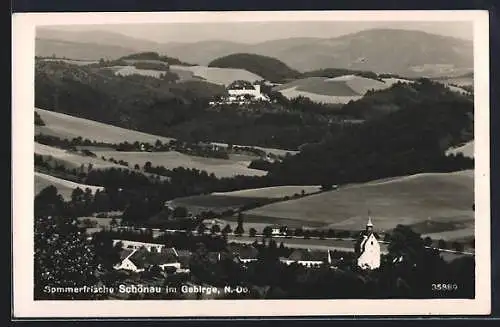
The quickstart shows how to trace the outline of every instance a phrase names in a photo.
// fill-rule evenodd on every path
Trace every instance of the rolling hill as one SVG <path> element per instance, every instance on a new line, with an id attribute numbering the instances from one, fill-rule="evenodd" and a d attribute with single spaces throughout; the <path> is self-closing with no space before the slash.
<path id="1" fill-rule="evenodd" d="M 137 50 L 117 45 L 112 45 L 66 41 L 54 39 L 41 39 L 37 38 L 35 41 L 35 55 L 41 57 L 50 57 L 55 56 L 59 58 L 67 58 L 80 60 L 95 61 L 102 58 L 108 60 L 116 59 L 129 54 L 135 53 Z"/>
<path id="2" fill-rule="evenodd" d="M 299 79 L 273 88 L 274 91 L 277 91 L 289 99 L 291 99 L 299 96 L 303 96 L 308 98 L 315 102 L 334 104 L 340 103 L 342 104 L 360 99 L 368 90 L 380 90 L 390 87 L 392 83 L 353 75 L 346 75 L 333 78 L 317 77 L 311 77 Z"/>
<path id="3" fill-rule="evenodd" d="M 405 76 L 459 76 L 472 71 L 473 63 L 472 42 L 456 38 L 441 36 L 420 31 L 392 29 L 371 29 L 334 38 L 294 38 L 275 40 L 252 44 L 216 40 L 190 43 L 169 43 L 161 44 L 149 41 L 136 39 L 103 31 L 58 33 L 37 31 L 36 54 L 40 56 L 51 56 L 55 54 L 59 57 L 66 57 L 74 59 L 92 59 L 109 58 L 114 59 L 140 51 L 155 51 L 188 62 L 200 65 L 207 65 L 217 58 L 238 53 L 249 53 L 276 58 L 295 70 L 302 72 L 332 67 L 371 71 L 379 73 L 393 73 Z"/>
<path id="4" fill-rule="evenodd" d="M 63 165 L 67 169 L 78 169 L 82 166 L 87 167 L 90 163 L 93 167 L 93 169 L 104 169 L 114 167 L 127 169 L 127 167 L 102 160 L 101 158 L 86 156 L 54 147 L 42 144 L 35 142 L 35 146 L 34 153 L 44 157 L 44 160 L 48 161 L 50 165 L 54 167 L 58 165 Z"/>
<path id="5" fill-rule="evenodd" d="M 270 204 L 245 212 L 248 221 L 264 221 L 268 222 L 279 221 L 286 223 L 322 226 L 337 229 L 358 230 L 364 228 L 369 210 L 376 230 L 388 230 L 393 228 L 398 224 L 416 224 L 420 222 L 426 222 L 427 228 L 421 230 L 430 233 L 435 232 L 435 226 L 439 225 L 443 230 L 443 223 L 449 224 L 446 230 L 469 228 L 469 232 L 473 235 L 474 216 L 472 205 L 474 201 L 474 178 L 472 169 L 453 173 L 425 173 L 365 183 L 348 185 L 335 190 L 297 199 Z"/>
<path id="6" fill-rule="evenodd" d="M 204 80 L 211 83 L 222 85 L 228 85 L 238 80 L 245 80 L 251 82 L 262 80 L 262 77 L 244 69 L 234 68 L 224 68 L 201 66 L 189 66 L 171 65 L 170 68 L 171 71 L 186 79 L 193 79 Z"/>
<path id="7" fill-rule="evenodd" d="M 91 44 L 94 46 L 118 46 L 132 50 L 133 52 L 144 51 L 155 51 L 159 45 L 159 43 L 139 38 L 132 37 L 119 33 L 118 33 L 96 29 L 93 30 L 79 31 L 59 30 L 54 28 L 38 27 L 36 31 L 36 38 L 40 40 L 57 40 L 69 42 L 74 42 Z M 112 59 L 116 59 L 119 57 L 115 57 Z"/>
<path id="8" fill-rule="evenodd" d="M 59 178 L 49 175 L 38 172 L 35 172 L 34 178 L 35 186 L 35 195 L 44 189 L 49 186 L 54 186 L 57 188 L 58 192 L 63 198 L 65 201 L 69 201 L 71 199 L 71 195 L 74 189 L 78 187 L 83 190 L 89 188 L 94 194 L 96 190 L 102 191 L 104 188 L 100 186 L 96 186 L 77 183 Z"/>
<path id="9" fill-rule="evenodd" d="M 419 31 L 391 29 L 371 29 L 334 38 L 296 38 L 285 40 L 268 41 L 252 45 L 229 42 L 200 42 L 189 44 L 166 44 L 163 48 L 166 53 L 184 60 L 201 64 L 206 64 L 218 57 L 236 53 L 251 53 L 273 57 L 280 60 L 290 67 L 303 72 L 330 67 L 346 68 L 384 73 L 394 73 L 406 76 L 424 76 L 459 75 L 472 71 L 473 63 L 472 42 L 450 37 L 440 36 Z"/>
<path id="10" fill-rule="evenodd" d="M 243 53 L 238 53 L 222 57 L 214 60 L 208 64 L 209 67 L 230 68 L 244 69 L 250 72 L 260 76 L 264 79 L 273 82 L 281 82 L 285 80 L 295 79 L 300 76 L 299 72 L 292 69 L 279 60 L 271 57 L 253 54 Z"/>
<path id="11" fill-rule="evenodd" d="M 78 137 L 86 138 L 97 141 L 108 143 L 120 143 L 126 141 L 130 143 L 139 142 L 146 142 L 154 144 L 158 140 L 167 143 L 173 139 L 169 138 L 148 134 L 137 131 L 122 128 L 90 120 L 51 111 L 35 108 L 35 110 L 41 117 L 46 126 L 35 126 L 35 133 L 43 133 L 41 134 L 56 136 L 63 139 L 70 139 Z"/>
<path id="12" fill-rule="evenodd" d="M 209 174 L 213 173 L 217 177 L 232 177 L 236 175 L 255 176 L 262 176 L 267 174 L 267 172 L 260 170 L 248 168 L 249 161 L 244 161 L 228 159 L 218 159 L 192 156 L 173 151 L 165 152 L 131 152 L 109 151 L 96 151 L 96 154 L 117 160 L 123 160 L 129 163 L 129 167 L 133 167 L 136 163 L 142 168 L 147 161 L 151 162 L 153 166 L 163 166 L 168 169 L 173 169 L 179 167 L 183 167 L 187 169 L 196 169 L 205 171 Z"/>

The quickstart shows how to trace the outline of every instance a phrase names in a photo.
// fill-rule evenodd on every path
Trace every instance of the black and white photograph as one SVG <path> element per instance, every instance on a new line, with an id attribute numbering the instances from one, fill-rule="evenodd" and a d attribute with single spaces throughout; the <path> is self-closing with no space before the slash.
<path id="1" fill-rule="evenodd" d="M 14 295 L 20 311 L 41 316 L 101 315 L 126 316 L 295 315 L 366 314 L 487 314 L 490 308 L 488 14 L 480 11 L 450 12 L 435 14 L 423 12 L 328 12 L 78 13 L 19 15 L 14 23 L 13 121 Z"/>

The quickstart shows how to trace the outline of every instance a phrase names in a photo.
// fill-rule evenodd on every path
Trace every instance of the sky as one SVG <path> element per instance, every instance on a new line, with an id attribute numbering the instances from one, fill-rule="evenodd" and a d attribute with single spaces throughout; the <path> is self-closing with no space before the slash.
<path id="1" fill-rule="evenodd" d="M 315 22 L 254 22 L 210 23 L 187 23 L 119 25 L 108 24 L 104 25 L 82 25 L 51 27 L 53 29 L 72 31 L 101 30 L 120 33 L 129 36 L 163 43 L 172 42 L 194 42 L 210 40 L 222 40 L 246 43 L 256 43 L 270 40 L 294 37 L 311 37 L 330 38 L 373 28 L 386 28 L 418 30 L 430 33 L 472 40 L 473 36 L 472 22 L 455 22 L 451 21 L 443 22 L 421 22 L 417 21 L 407 22 L 375 22 L 361 21 L 355 22 L 351 21 L 347 22 Z"/>

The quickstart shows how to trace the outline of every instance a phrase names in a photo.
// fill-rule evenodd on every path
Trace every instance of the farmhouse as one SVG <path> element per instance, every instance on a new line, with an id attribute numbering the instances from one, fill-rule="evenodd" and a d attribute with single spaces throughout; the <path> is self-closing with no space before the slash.
<path id="1" fill-rule="evenodd" d="M 311 268 L 319 267 L 323 265 L 332 265 L 333 262 L 330 250 L 326 251 L 313 251 L 309 249 L 296 249 L 286 258 L 280 258 L 280 261 L 288 265 L 295 263 Z"/>
<path id="2" fill-rule="evenodd" d="M 150 269 L 151 267 L 156 266 L 163 270 L 170 268 L 177 272 L 181 267 L 176 250 L 173 248 L 164 248 L 158 253 L 155 248 L 148 250 L 145 246 L 137 249 L 123 249 L 123 250 L 120 256 L 121 262 L 114 267 L 117 270 L 126 270 L 136 272 L 142 272 Z"/>
<path id="3" fill-rule="evenodd" d="M 288 227 L 283 225 L 272 225 L 270 226 L 271 230 L 271 235 L 273 236 L 286 235 L 288 231 Z"/>
<path id="4" fill-rule="evenodd" d="M 237 261 L 244 264 L 249 262 L 256 261 L 257 261 L 258 255 L 258 251 L 253 245 L 243 244 L 233 243 L 228 245 L 228 251 L 233 254 L 236 260 Z"/>
<path id="5" fill-rule="evenodd" d="M 261 92 L 261 86 L 255 83 L 253 84 L 247 81 L 243 81 L 239 80 L 232 83 L 226 88 L 228 95 L 224 97 L 218 101 L 211 101 L 209 105 L 224 104 L 238 104 L 242 105 L 246 103 L 260 101 L 270 101 L 269 97 Z"/>
<path id="6" fill-rule="evenodd" d="M 117 244 L 121 244 L 122 249 L 135 250 L 139 249 L 143 247 L 147 249 L 148 251 L 152 251 L 157 250 L 155 251 L 160 252 L 165 246 L 164 244 L 148 243 L 140 242 L 136 241 L 122 240 L 117 239 L 113 240 L 113 246 L 116 246 Z"/>
<path id="7" fill-rule="evenodd" d="M 366 230 L 360 233 L 360 237 L 355 245 L 355 252 L 358 258 L 357 260 L 357 264 L 360 268 L 365 269 L 371 270 L 379 268 L 381 255 L 379 242 L 373 230 L 373 226 L 370 216 L 366 226 Z"/>

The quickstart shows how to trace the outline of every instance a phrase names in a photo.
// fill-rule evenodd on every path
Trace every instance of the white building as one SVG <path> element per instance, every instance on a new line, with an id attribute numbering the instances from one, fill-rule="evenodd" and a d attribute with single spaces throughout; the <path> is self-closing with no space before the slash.
<path id="1" fill-rule="evenodd" d="M 325 265 L 329 266 L 333 265 L 333 261 L 332 256 L 330 250 L 324 251 L 312 251 L 309 249 L 296 249 L 287 257 L 280 258 L 280 261 L 288 265 L 296 263 L 305 267 L 312 268 L 319 267 Z"/>
<path id="2" fill-rule="evenodd" d="M 160 252 L 165 248 L 165 244 L 148 243 L 135 241 L 123 240 L 116 239 L 114 240 L 113 241 L 113 246 L 115 246 L 119 243 L 123 244 L 121 245 L 122 249 L 136 250 L 142 247 L 146 248 L 148 251 L 152 251 L 152 249 L 157 250 L 155 251 Z"/>
<path id="3" fill-rule="evenodd" d="M 257 101 L 269 101 L 269 98 L 265 95 L 261 93 L 261 86 L 257 84 L 253 84 L 255 85 L 248 85 L 244 87 L 237 87 L 233 86 L 227 89 L 230 98 L 238 99 L 242 97 L 244 98 L 247 96 L 251 98 L 252 100 Z"/>
<path id="4" fill-rule="evenodd" d="M 366 226 L 366 230 L 361 233 L 360 238 L 357 243 L 355 251 L 358 257 L 357 264 L 360 268 L 365 269 L 371 270 L 376 269 L 380 267 L 381 251 L 379 242 L 373 231 L 373 225 L 370 217 Z"/>
<path id="5" fill-rule="evenodd" d="M 136 273 L 145 271 L 156 265 L 161 269 L 164 270 L 169 267 L 173 268 L 177 273 L 181 268 L 181 264 L 178 259 L 179 257 L 175 249 L 176 248 L 167 248 L 165 247 L 158 251 L 154 248 L 149 249 L 144 246 L 136 249 L 123 248 L 123 249 L 120 255 L 120 262 L 113 269 L 120 270 L 126 270 L 136 272 Z"/>
<path id="6" fill-rule="evenodd" d="M 261 92 L 261 85 L 257 84 L 253 84 L 249 82 L 245 81 L 236 81 L 227 86 L 227 91 L 228 95 L 219 101 L 210 101 L 209 103 L 210 105 L 223 104 L 237 104 L 242 105 L 249 102 L 262 101 L 270 101 L 269 97 Z"/>

